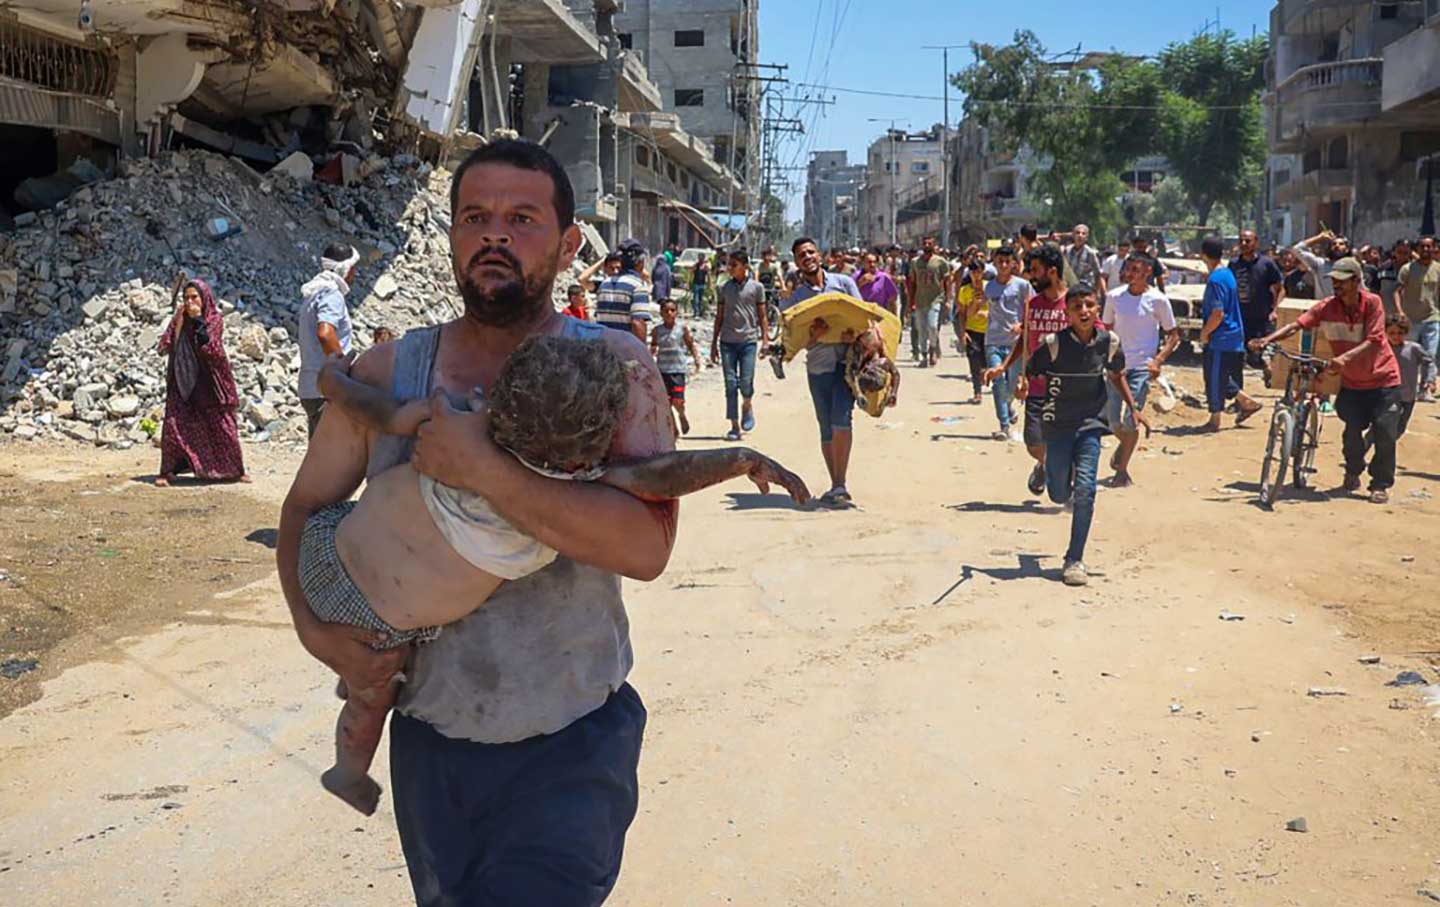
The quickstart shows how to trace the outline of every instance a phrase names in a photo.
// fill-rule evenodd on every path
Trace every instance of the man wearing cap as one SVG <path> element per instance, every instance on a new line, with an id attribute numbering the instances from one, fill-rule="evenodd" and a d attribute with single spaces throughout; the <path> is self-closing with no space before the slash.
<path id="1" fill-rule="evenodd" d="M 610 328 L 629 331 L 643 342 L 647 342 L 648 325 L 652 317 L 649 290 L 641 272 L 645 257 L 645 250 L 637 240 L 632 238 L 621 241 L 616 251 L 620 254 L 619 272 L 602 280 L 597 290 L 594 317 L 596 322 Z"/>
<path id="2" fill-rule="evenodd" d="M 1340 374 L 1341 390 L 1335 401 L 1335 411 L 1345 425 L 1343 444 L 1345 463 L 1344 489 L 1348 492 L 1358 491 L 1366 465 L 1367 439 L 1374 449 L 1368 465 L 1370 501 L 1387 504 L 1394 479 L 1402 397 L 1400 367 L 1385 334 L 1385 312 L 1380 297 L 1362 289 L 1363 267 L 1353 256 L 1336 260 L 1328 274 L 1335 293 L 1313 306 L 1292 323 L 1249 344 L 1257 350 L 1304 330 L 1316 330 L 1328 340 L 1334 353 L 1327 371 Z"/>
<path id="3" fill-rule="evenodd" d="M 356 276 L 360 255 L 353 247 L 343 243 L 332 243 L 324 251 L 321 258 L 321 271 L 301 287 L 302 301 L 298 314 L 298 337 L 301 360 L 298 388 L 298 394 L 307 418 L 308 436 L 313 436 L 319 422 L 325 401 L 318 387 L 319 373 L 327 356 L 351 353 L 352 325 L 345 298 Z"/>

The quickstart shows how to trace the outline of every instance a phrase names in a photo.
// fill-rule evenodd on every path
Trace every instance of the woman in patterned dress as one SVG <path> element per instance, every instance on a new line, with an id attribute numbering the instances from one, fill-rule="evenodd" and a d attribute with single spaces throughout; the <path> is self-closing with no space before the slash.
<path id="1" fill-rule="evenodd" d="M 162 430 L 161 467 L 156 486 L 169 486 L 180 472 L 192 472 L 197 478 L 215 481 L 251 481 L 244 467 L 237 422 L 238 396 L 231 368 L 223 346 L 223 322 L 210 287 L 199 279 L 186 281 L 181 302 L 159 345 L 159 352 L 168 355 L 166 404 Z"/>

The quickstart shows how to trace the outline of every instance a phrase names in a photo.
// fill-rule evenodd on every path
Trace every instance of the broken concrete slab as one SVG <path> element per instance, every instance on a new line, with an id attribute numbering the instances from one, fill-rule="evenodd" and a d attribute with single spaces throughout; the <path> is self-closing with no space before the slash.
<path id="1" fill-rule="evenodd" d="M 296 151 L 277 163 L 271 172 L 284 174 L 300 182 L 310 182 L 314 176 L 314 165 L 309 156 L 302 152 Z"/>

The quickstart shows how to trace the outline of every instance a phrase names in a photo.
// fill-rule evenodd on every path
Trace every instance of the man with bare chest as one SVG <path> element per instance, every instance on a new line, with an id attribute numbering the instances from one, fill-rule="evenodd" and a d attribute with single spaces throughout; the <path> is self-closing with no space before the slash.
<path id="1" fill-rule="evenodd" d="M 674 500 L 644 501 L 604 483 L 562 481 L 528 468 L 492 441 L 486 414 L 454 405 L 477 387 L 488 392 L 509 355 L 529 336 L 565 336 L 605 344 L 627 367 L 629 393 L 608 456 L 614 459 L 644 458 L 674 450 L 665 390 L 645 347 L 627 332 L 602 331 L 554 312 L 549 295 L 557 272 L 568 267 L 581 244 L 570 183 L 555 159 L 532 142 L 498 141 L 477 150 L 456 171 L 452 188 L 451 256 L 465 311 L 461 318 L 373 349 L 354 363 L 351 376 L 405 400 L 432 395 L 430 416 L 412 441 L 367 428 L 338 407 L 325 411 L 282 510 L 277 556 L 280 578 L 300 640 L 308 652 L 340 674 L 351 696 L 375 695 L 405 672 L 390 730 L 390 768 L 397 825 L 418 904 L 600 904 L 616 883 L 625 834 L 638 806 L 636 770 L 646 714 L 638 695 L 625 681 L 633 660 L 619 578 L 653 579 L 665 569 L 674 541 L 678 511 Z M 380 633 L 319 620 L 307 605 L 298 572 L 301 531 L 312 514 L 350 497 L 364 480 L 408 459 L 421 475 L 482 497 L 509 525 L 558 553 L 547 566 L 496 589 L 481 607 L 448 626 L 432 643 L 376 651 Z"/>

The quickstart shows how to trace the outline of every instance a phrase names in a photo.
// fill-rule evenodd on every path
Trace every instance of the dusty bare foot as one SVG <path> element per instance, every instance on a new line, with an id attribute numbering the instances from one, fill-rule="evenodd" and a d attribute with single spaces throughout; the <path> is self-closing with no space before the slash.
<path id="1" fill-rule="evenodd" d="M 354 776 L 337 766 L 327 770 L 322 774 L 321 781 L 325 789 L 341 799 L 366 816 L 373 815 L 377 808 L 382 788 L 368 775 Z"/>
<path id="2" fill-rule="evenodd" d="M 252 477 L 247 473 L 240 476 L 237 481 L 241 483 L 248 484 L 252 483 L 253 481 Z"/>
<path id="3" fill-rule="evenodd" d="M 175 475 L 161 475 L 156 478 L 154 483 L 155 487 L 169 487 L 175 479 Z"/>

